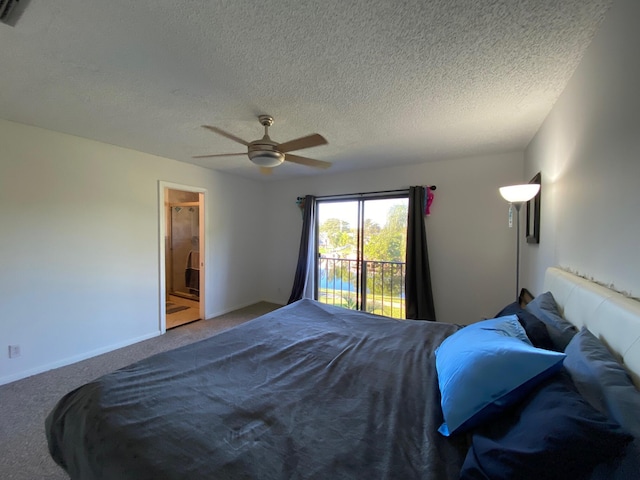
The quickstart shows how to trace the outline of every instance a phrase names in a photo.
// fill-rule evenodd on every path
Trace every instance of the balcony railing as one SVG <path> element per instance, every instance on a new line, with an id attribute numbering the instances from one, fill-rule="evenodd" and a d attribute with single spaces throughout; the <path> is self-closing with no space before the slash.
<path id="1" fill-rule="evenodd" d="M 404 319 L 405 315 L 405 262 L 370 261 L 360 261 L 353 259 L 347 259 L 323 257 L 318 259 L 318 300 L 323 303 Z"/>

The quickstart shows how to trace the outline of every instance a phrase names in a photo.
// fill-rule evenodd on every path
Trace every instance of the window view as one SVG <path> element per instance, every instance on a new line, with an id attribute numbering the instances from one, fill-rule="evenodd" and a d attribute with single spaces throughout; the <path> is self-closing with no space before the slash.
<path id="1" fill-rule="evenodd" d="M 404 287 L 408 197 L 399 198 L 382 198 L 340 201 L 318 201 L 318 260 L 317 269 L 318 301 L 330 304 L 398 318 L 405 318 Z"/>

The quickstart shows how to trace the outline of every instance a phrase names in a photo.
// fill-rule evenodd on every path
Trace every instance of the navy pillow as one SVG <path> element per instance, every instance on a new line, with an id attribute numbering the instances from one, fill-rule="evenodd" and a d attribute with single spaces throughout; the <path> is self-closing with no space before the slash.
<path id="1" fill-rule="evenodd" d="M 617 424 L 592 407 L 577 391 L 566 371 L 562 371 L 547 380 L 511 411 L 501 416 L 495 421 L 478 429 L 473 433 L 471 445 L 461 471 L 460 479 L 518 479 L 522 480 L 555 479 L 561 480 L 587 478 L 597 465 L 604 463 L 613 463 L 633 438 Z"/>
<path id="2" fill-rule="evenodd" d="M 467 430 L 500 414 L 505 408 L 521 399 L 536 385 L 560 368 L 565 354 L 533 347 L 515 315 L 494 319 L 482 321 L 467 326 L 445 339 L 435 351 L 438 382 L 441 394 L 441 404 L 444 420 L 439 432 L 446 436 Z"/>
<path id="3" fill-rule="evenodd" d="M 513 302 L 501 310 L 495 317 L 499 317 L 513 314 L 517 315 L 518 320 L 525 330 L 527 335 L 531 342 L 535 347 L 550 350 L 557 350 L 544 323 L 534 315 L 522 308 L 518 302 Z"/>
<path id="4" fill-rule="evenodd" d="M 526 305 L 525 309 L 534 315 L 544 323 L 555 346 L 555 350 L 564 351 L 564 350 L 577 331 L 576 327 L 562 317 L 551 292 L 545 292 L 534 299 Z"/>

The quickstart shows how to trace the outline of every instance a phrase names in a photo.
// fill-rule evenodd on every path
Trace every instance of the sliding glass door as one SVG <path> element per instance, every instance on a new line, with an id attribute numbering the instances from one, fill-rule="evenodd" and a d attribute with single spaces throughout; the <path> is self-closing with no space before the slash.
<path id="1" fill-rule="evenodd" d="M 317 299 L 324 303 L 399 318 L 405 318 L 404 288 L 408 200 L 407 195 L 361 198 L 349 198 L 337 200 L 319 200 L 317 204 L 317 237 L 316 250 L 318 254 L 316 269 Z"/>

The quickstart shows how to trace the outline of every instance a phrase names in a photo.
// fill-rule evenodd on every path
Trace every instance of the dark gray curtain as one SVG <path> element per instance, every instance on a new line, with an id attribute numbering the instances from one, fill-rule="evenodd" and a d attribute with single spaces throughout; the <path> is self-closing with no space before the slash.
<path id="1" fill-rule="evenodd" d="M 424 217 L 425 189 L 421 186 L 409 188 L 408 224 L 407 229 L 406 264 L 405 289 L 406 319 L 436 320 L 430 274 Z"/>
<path id="2" fill-rule="evenodd" d="M 292 291 L 289 299 L 288 304 L 292 303 L 303 298 L 305 292 L 305 288 L 310 271 L 310 255 L 312 254 L 310 244 L 315 221 L 315 216 L 316 198 L 310 194 L 305 197 L 305 202 L 303 214 L 303 224 L 299 251 L 298 262 L 296 269 Z"/>

